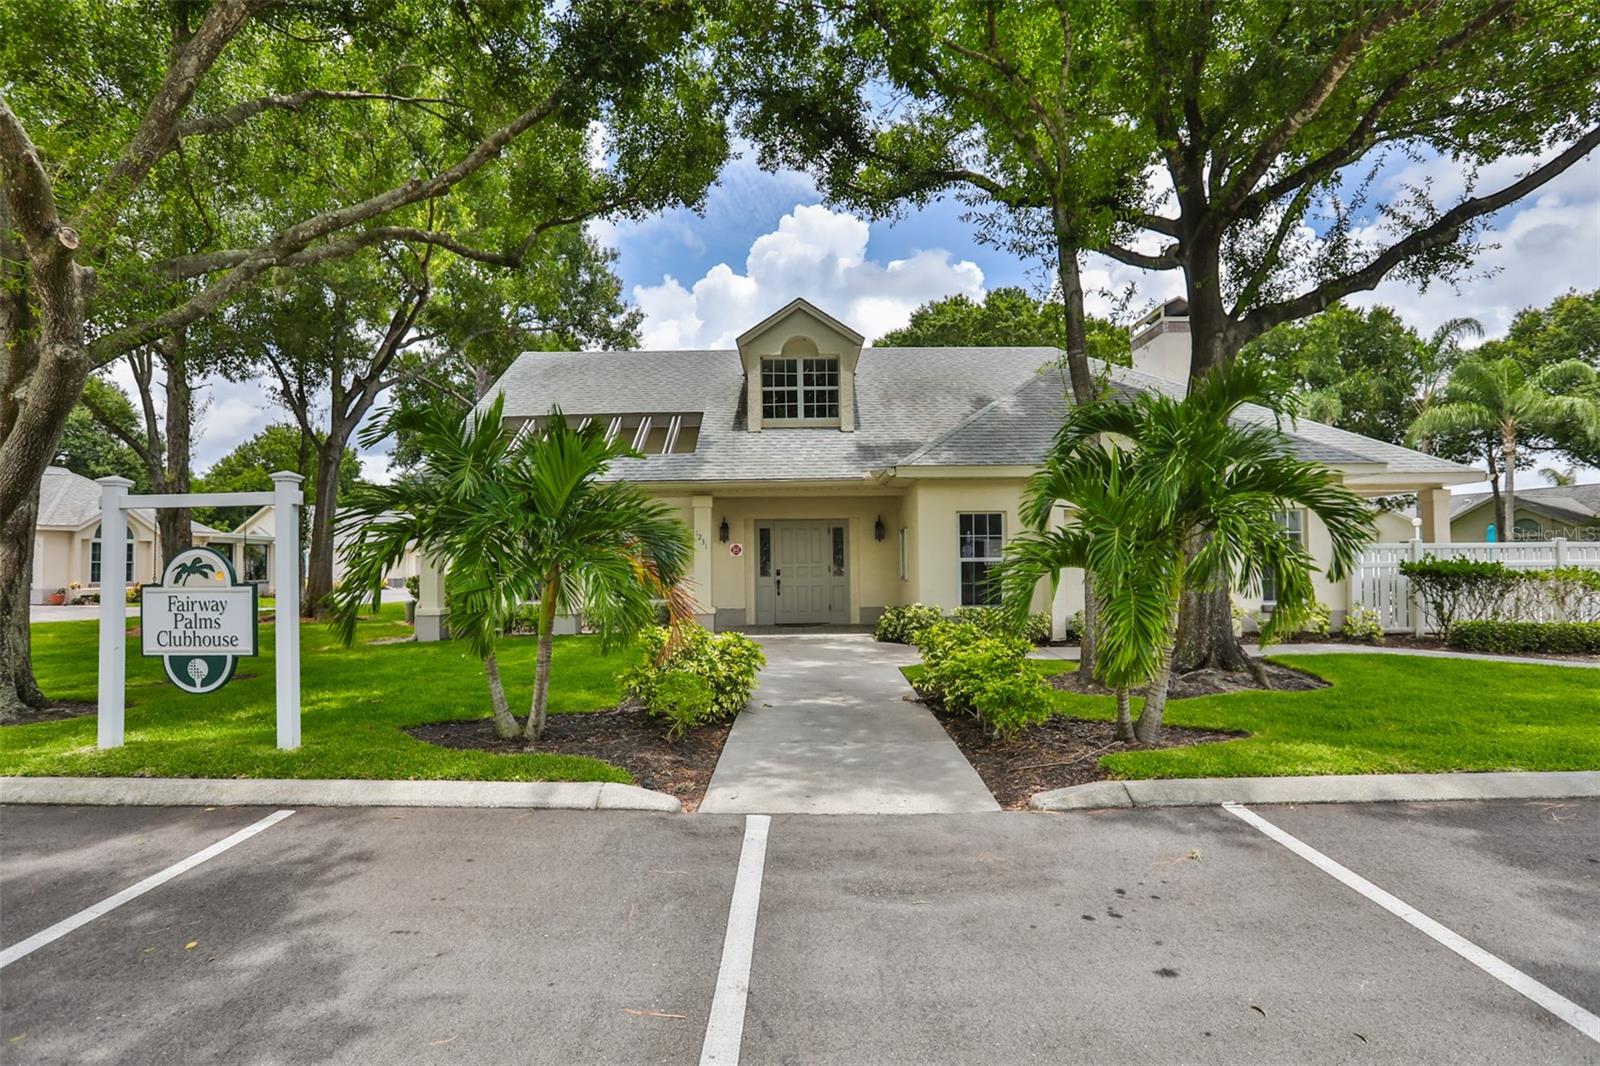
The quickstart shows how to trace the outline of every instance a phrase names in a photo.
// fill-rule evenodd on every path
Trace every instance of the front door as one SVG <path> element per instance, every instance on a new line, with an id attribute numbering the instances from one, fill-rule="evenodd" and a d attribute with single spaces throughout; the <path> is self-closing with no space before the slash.
<path id="1" fill-rule="evenodd" d="M 845 527 L 842 522 L 775 521 L 761 524 L 758 531 L 761 571 L 758 576 L 758 624 L 812 624 L 848 621 L 848 589 L 844 560 Z"/>

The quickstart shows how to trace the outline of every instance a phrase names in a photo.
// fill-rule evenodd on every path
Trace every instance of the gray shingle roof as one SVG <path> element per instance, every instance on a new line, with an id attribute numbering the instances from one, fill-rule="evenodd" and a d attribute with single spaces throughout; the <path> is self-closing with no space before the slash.
<path id="1" fill-rule="evenodd" d="M 40 526 L 77 529 L 99 521 L 101 510 L 101 487 L 94 481 L 60 466 L 49 466 L 41 479 L 39 512 L 37 522 Z M 154 527 L 156 518 L 152 510 L 145 508 L 132 508 L 130 513 L 138 516 L 147 526 Z"/>
<path id="2" fill-rule="evenodd" d="M 1600 516 L 1600 483 L 1578 485 L 1519 488 L 1516 493 L 1516 503 L 1559 520 L 1585 526 Z M 1452 500 L 1452 518 L 1457 517 L 1483 504 L 1492 498 L 1492 493 L 1457 494 Z"/>
<path id="3" fill-rule="evenodd" d="M 856 432 L 846 433 L 808 428 L 745 430 L 740 408 L 744 390 L 742 365 L 737 350 L 524 353 L 505 373 L 481 406 L 503 391 L 507 416 L 538 416 L 557 405 L 570 414 L 702 413 L 702 424 L 696 452 L 619 462 L 615 475 L 638 481 L 861 480 L 871 471 L 893 466 L 1034 465 L 1042 459 L 1066 410 L 1066 382 L 1054 366 L 1062 353 L 1047 347 L 996 348 L 874 348 L 863 350 L 855 378 Z M 1284 421 L 1283 427 L 1297 455 L 1342 466 L 1382 467 L 1393 473 L 1458 473 L 1469 468 L 1317 423 Z M 1176 394 L 1180 386 L 1129 369 L 1111 368 L 1112 388 L 1124 395 L 1153 388 Z M 1277 417 L 1265 408 L 1247 407 L 1240 416 L 1254 423 L 1272 423 Z"/>

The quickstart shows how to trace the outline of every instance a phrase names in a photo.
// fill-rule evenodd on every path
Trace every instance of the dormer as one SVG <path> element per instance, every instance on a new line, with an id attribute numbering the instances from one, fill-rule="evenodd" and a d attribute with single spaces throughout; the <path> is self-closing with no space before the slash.
<path id="1" fill-rule="evenodd" d="M 748 430 L 758 432 L 765 428 L 834 428 L 847 433 L 854 430 L 854 377 L 865 337 L 803 299 L 796 299 L 735 339 L 745 372 Z"/>

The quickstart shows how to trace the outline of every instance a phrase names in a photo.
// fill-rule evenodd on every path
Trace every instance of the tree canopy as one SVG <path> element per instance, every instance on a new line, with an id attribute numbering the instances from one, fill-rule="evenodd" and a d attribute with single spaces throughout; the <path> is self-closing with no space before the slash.
<path id="1" fill-rule="evenodd" d="M 196 481 L 196 492 L 235 492 L 270 491 L 273 487 L 269 474 L 282 470 L 299 473 L 307 480 L 301 485 L 308 498 L 314 498 L 318 440 L 305 438 L 297 427 L 288 423 L 276 423 L 241 443 L 210 466 Z M 249 516 L 251 508 L 207 508 L 194 512 L 197 520 L 219 528 L 230 529 Z M 345 500 L 359 482 L 360 461 L 354 449 L 346 449 L 345 461 L 340 468 L 338 499 Z"/>
<path id="2" fill-rule="evenodd" d="M 990 291 L 981 302 L 960 294 L 928 302 L 914 311 L 907 325 L 877 338 L 873 343 L 877 347 L 946 346 L 1040 346 L 1065 348 L 1065 323 L 1059 307 L 1047 299 L 1036 299 L 1021 287 L 1001 287 Z M 1128 331 L 1112 322 L 1091 316 L 1086 319 L 1089 357 L 1124 366 L 1130 362 Z"/>

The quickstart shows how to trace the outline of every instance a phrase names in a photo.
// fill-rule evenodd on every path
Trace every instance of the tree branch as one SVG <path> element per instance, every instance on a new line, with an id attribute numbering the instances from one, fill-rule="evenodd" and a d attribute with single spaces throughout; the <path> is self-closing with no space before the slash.
<path id="1" fill-rule="evenodd" d="M 11 219 L 21 232 L 31 252 L 39 252 L 52 241 L 76 241 L 70 230 L 64 233 L 57 213 L 51 181 L 27 132 L 4 98 L 0 94 L 0 171 L 4 176 L 4 191 L 10 207 Z"/>
<path id="2" fill-rule="evenodd" d="M 1268 171 L 1290 140 L 1314 118 L 1335 92 L 1346 74 L 1369 44 L 1385 31 L 1407 18 L 1417 10 L 1406 3 L 1396 3 L 1385 9 L 1365 25 L 1354 28 L 1341 41 L 1326 65 L 1295 107 L 1257 148 L 1250 160 L 1232 180 L 1216 207 L 1217 216 L 1229 216 Z"/>
<path id="3" fill-rule="evenodd" d="M 237 127 L 268 110 L 300 111 L 306 104 L 316 101 L 384 101 L 403 104 L 465 106 L 456 101 L 445 98 L 406 96 L 379 92 L 320 89 L 307 89 L 287 94 L 269 95 L 241 102 L 215 114 L 195 117 L 177 124 L 176 134 L 179 138 L 223 132 Z"/>
<path id="4" fill-rule="evenodd" d="M 174 58 L 159 89 L 154 94 L 139 127 L 121 157 L 100 184 L 86 198 L 73 219 L 73 227 L 81 231 L 95 224 L 103 214 L 126 200 L 175 141 L 179 115 L 187 107 L 202 77 L 209 71 L 231 39 L 268 0 L 218 0 L 207 11 L 203 22 Z"/>
<path id="5" fill-rule="evenodd" d="M 1239 203 L 1238 212 L 1242 217 L 1255 218 L 1266 206 L 1294 189 L 1314 182 L 1357 158 L 1377 142 L 1375 131 L 1378 123 L 1391 105 L 1421 75 L 1438 66 L 1454 52 L 1492 26 L 1514 8 L 1514 0 L 1499 0 L 1488 7 L 1459 31 L 1445 40 L 1420 64 L 1409 69 L 1380 92 L 1344 141 L 1334 148 L 1285 175 L 1269 185 L 1246 196 Z"/>
<path id="6" fill-rule="evenodd" d="M 1094 251 L 1131 266 L 1149 270 L 1168 270 L 1177 268 L 1180 264 L 1176 258 L 1167 252 L 1152 256 L 1114 244 L 1106 244 L 1088 250 Z"/>
<path id="7" fill-rule="evenodd" d="M 91 345 L 91 355 L 98 365 L 129 349 L 171 333 L 220 308 L 257 276 L 286 258 L 304 251 L 317 240 L 395 210 L 445 193 L 496 158 L 511 142 L 556 112 L 566 86 L 563 82 L 543 100 L 479 142 L 455 164 L 427 179 L 417 178 L 351 205 L 332 209 L 290 226 L 267 244 L 253 250 L 217 280 L 179 306 L 157 316 L 103 336 Z M 338 258 L 371 241 L 327 252 L 322 258 Z"/>
<path id="8" fill-rule="evenodd" d="M 1593 128 L 1553 159 L 1497 192 L 1462 201 L 1428 226 L 1414 232 L 1389 247 L 1360 269 L 1325 282 L 1311 291 L 1289 300 L 1258 308 L 1246 314 L 1239 324 L 1241 344 L 1282 322 L 1302 318 L 1322 310 L 1348 294 L 1374 288 L 1387 273 L 1405 260 L 1454 242 L 1465 224 L 1518 200 L 1558 176 L 1587 155 L 1600 143 L 1600 126 Z"/>

